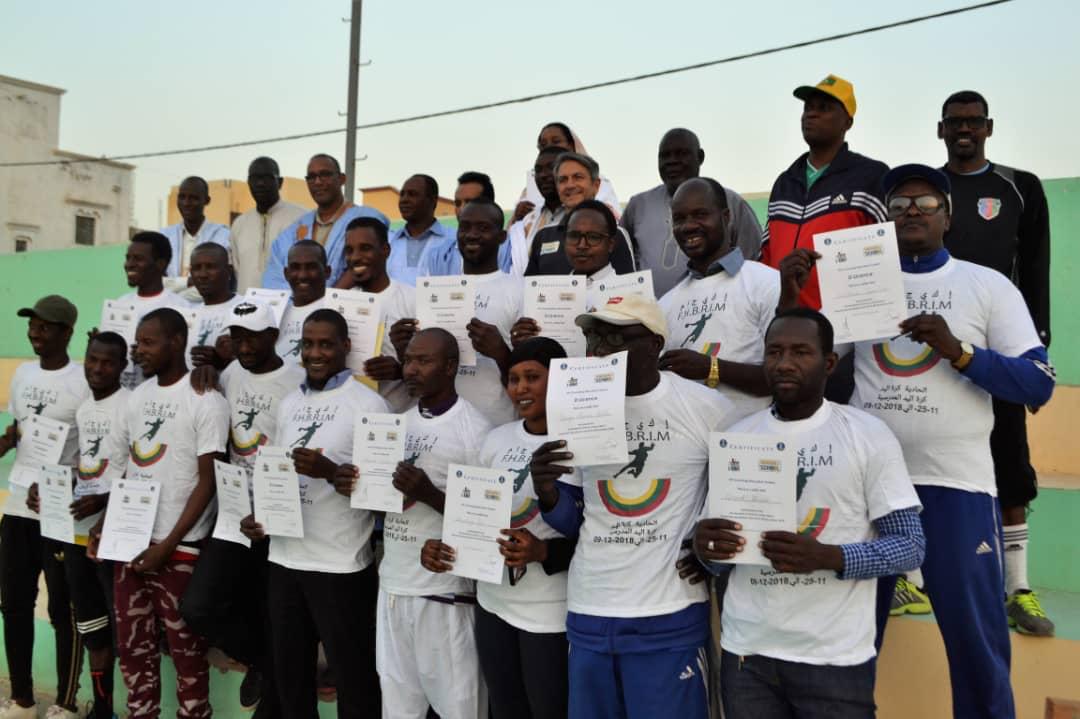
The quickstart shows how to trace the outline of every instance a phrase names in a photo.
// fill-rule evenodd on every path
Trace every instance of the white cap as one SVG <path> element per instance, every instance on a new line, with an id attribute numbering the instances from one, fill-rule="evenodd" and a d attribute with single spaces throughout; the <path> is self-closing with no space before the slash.
<path id="1" fill-rule="evenodd" d="M 232 309 L 227 323 L 227 327 L 239 327 L 254 332 L 261 332 L 272 328 L 277 330 L 278 326 L 275 317 L 269 306 L 248 300 L 246 300 L 235 305 Z"/>
<path id="2" fill-rule="evenodd" d="M 578 315 L 575 321 L 578 326 L 585 327 L 597 321 L 619 326 L 626 326 L 640 324 L 655 334 L 668 340 L 668 329 L 664 315 L 655 299 L 639 295 L 611 296 L 606 304 L 588 313 Z"/>

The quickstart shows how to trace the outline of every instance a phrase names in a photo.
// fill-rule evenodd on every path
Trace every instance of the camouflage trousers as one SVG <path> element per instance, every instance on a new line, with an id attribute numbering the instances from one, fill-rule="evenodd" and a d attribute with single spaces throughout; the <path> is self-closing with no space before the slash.
<path id="1" fill-rule="evenodd" d="M 191 631 L 182 618 L 179 608 L 180 600 L 192 576 L 196 562 L 192 560 L 170 559 L 160 571 L 153 573 L 137 574 L 124 563 L 116 563 L 114 578 L 117 656 L 128 694 L 127 705 L 130 719 L 159 718 L 161 692 L 159 627 L 163 628 L 177 676 L 177 718 L 203 719 L 213 714 L 209 702 L 209 665 L 206 658 L 207 645 L 204 639 Z"/>

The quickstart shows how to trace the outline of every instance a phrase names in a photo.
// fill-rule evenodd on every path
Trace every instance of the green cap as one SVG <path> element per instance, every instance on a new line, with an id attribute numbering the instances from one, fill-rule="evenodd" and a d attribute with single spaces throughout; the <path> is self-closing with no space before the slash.
<path id="1" fill-rule="evenodd" d="M 69 327 L 75 327 L 78 315 L 77 308 L 67 299 L 58 295 L 49 295 L 38 300 L 32 308 L 20 308 L 16 314 L 21 317 L 36 317 L 46 322 L 59 324 Z"/>

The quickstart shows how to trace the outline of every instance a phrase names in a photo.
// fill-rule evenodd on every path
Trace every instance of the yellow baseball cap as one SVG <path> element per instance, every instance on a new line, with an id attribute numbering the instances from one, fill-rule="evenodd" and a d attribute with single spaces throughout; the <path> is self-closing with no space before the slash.
<path id="1" fill-rule="evenodd" d="M 812 86 L 801 86 L 796 88 L 793 93 L 796 98 L 804 101 L 814 93 L 823 93 L 839 101 L 844 107 L 850 117 L 854 117 L 856 110 L 856 101 L 853 86 L 849 81 L 835 75 L 830 74 L 816 85 Z"/>

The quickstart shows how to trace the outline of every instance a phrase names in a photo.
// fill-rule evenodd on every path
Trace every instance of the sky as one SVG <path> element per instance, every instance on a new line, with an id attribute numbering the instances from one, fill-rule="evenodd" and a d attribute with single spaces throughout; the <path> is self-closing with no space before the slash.
<path id="1" fill-rule="evenodd" d="M 988 98 L 996 132 L 987 144 L 990 158 L 1049 178 L 1080 175 L 1075 87 L 1080 68 L 1074 0 L 1016 0 L 1005 5 L 882 32 L 616 87 L 456 116 L 359 132 L 356 186 L 395 185 L 419 171 L 436 177 L 443 195 L 452 196 L 458 173 L 475 169 L 492 175 L 499 203 L 511 209 L 535 157 L 535 138 L 544 123 L 561 120 L 577 132 L 622 200 L 657 184 L 656 149 L 664 130 L 683 125 L 698 133 L 707 156 L 702 172 L 741 192 L 767 192 L 778 174 L 805 150 L 799 130 L 800 104 L 790 93 L 833 72 L 853 82 L 859 107 L 848 139 L 852 149 L 894 165 L 906 162 L 944 163 L 944 148 L 934 134 L 942 100 L 955 90 L 976 89 Z M 112 0 L 91 3 L 0 1 L 4 40 L 0 45 L 0 73 L 63 88 L 60 148 L 97 156 L 199 146 L 345 127 L 350 2 L 346 0 L 191 0 L 181 3 Z M 363 5 L 362 59 L 359 87 L 359 122 L 370 122 L 521 96 L 735 55 L 971 4 L 971 0 L 895 3 L 824 0 L 793 2 L 549 0 L 545 2 L 370 0 Z M 344 158 L 344 132 L 321 138 L 137 161 L 133 223 L 146 229 L 160 226 L 169 189 L 186 175 L 243 179 L 249 160 L 263 153 L 278 159 L 284 175 L 303 177 L 308 157 L 320 151 Z"/>

